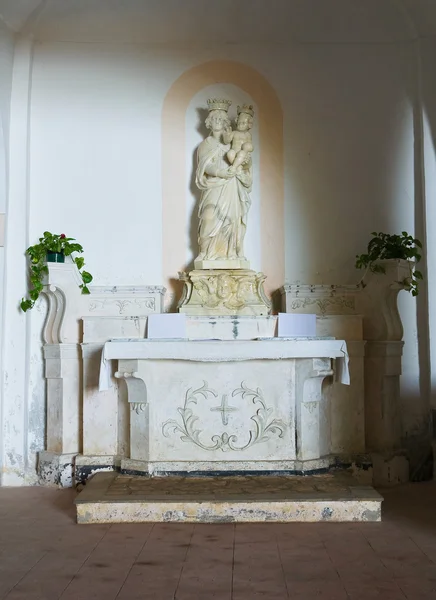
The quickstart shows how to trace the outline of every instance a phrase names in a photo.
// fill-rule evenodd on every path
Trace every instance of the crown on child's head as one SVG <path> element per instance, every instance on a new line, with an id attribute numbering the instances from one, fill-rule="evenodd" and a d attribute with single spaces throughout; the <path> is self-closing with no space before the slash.
<path id="1" fill-rule="evenodd" d="M 209 113 L 210 112 L 214 110 L 222 110 L 227 112 L 229 108 L 232 103 L 230 100 L 213 98 L 214 99 L 208 99 L 207 101 Z"/>
<path id="2" fill-rule="evenodd" d="M 252 117 L 254 117 L 254 110 L 253 105 L 252 105 L 245 104 L 240 107 L 239 105 L 237 108 L 237 112 L 238 116 L 242 113 L 244 113 L 249 115 Z"/>

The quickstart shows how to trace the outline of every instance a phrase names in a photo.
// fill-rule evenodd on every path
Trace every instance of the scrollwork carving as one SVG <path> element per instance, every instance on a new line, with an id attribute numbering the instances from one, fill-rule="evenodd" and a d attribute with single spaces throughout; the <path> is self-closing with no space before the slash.
<path id="1" fill-rule="evenodd" d="M 137 402 L 133 402 L 132 404 L 131 402 L 131 410 L 135 412 L 138 416 L 141 413 L 145 412 L 146 407 L 146 403 Z"/>
<path id="2" fill-rule="evenodd" d="M 45 285 L 42 291 L 48 298 L 48 312 L 45 321 L 43 331 L 43 339 L 45 343 L 52 344 L 63 343 L 62 325 L 64 320 L 65 314 L 66 300 L 64 292 L 58 287 L 54 285 Z"/>
<path id="3" fill-rule="evenodd" d="M 248 388 L 243 381 L 240 387 L 234 390 L 231 395 L 234 398 L 239 396 L 243 399 L 250 399 L 257 409 L 250 419 L 254 424 L 250 428 L 248 434 L 248 442 L 240 443 L 236 434 L 230 434 L 226 431 L 220 434 L 211 435 L 211 443 L 205 443 L 201 437 L 203 431 L 198 425 L 198 417 L 192 407 L 196 406 L 201 398 L 205 400 L 218 397 L 217 392 L 209 387 L 205 380 L 202 386 L 194 390 L 190 387 L 186 393 L 183 407 L 179 407 L 178 411 L 181 417 L 181 422 L 174 419 L 167 420 L 162 426 L 162 432 L 165 437 L 169 437 L 173 433 L 180 433 L 182 442 L 190 442 L 207 451 L 214 451 L 218 450 L 227 451 L 244 451 L 256 444 L 268 442 L 274 434 L 282 439 L 287 426 L 284 421 L 272 418 L 273 408 L 267 406 L 261 390 L 257 387 L 255 390 Z"/>
<path id="4" fill-rule="evenodd" d="M 355 299 L 353 298 L 333 297 L 324 299 L 320 298 L 302 298 L 294 299 L 291 304 L 291 309 L 295 310 L 308 307 L 308 306 L 317 305 L 319 309 L 322 316 L 326 316 L 329 306 L 336 306 L 347 309 L 354 310 L 355 308 Z"/>
<path id="5" fill-rule="evenodd" d="M 180 279 L 184 282 L 184 294 L 179 304 L 179 308 L 189 304 L 196 305 L 202 309 L 219 311 L 225 311 L 221 314 L 241 314 L 241 311 L 248 310 L 252 307 L 265 307 L 262 312 L 266 313 L 271 307 L 271 301 L 267 298 L 263 286 L 266 278 L 263 274 L 248 270 L 238 270 L 204 271 L 192 271 L 189 275 L 179 274 Z"/>
<path id="6" fill-rule="evenodd" d="M 135 299 L 97 299 L 99 298 L 90 300 L 88 307 L 90 312 L 109 310 L 112 305 L 116 307 L 118 311 L 118 314 L 123 315 L 128 307 L 133 306 L 140 310 L 147 309 L 153 311 L 155 310 L 155 298 Z"/>

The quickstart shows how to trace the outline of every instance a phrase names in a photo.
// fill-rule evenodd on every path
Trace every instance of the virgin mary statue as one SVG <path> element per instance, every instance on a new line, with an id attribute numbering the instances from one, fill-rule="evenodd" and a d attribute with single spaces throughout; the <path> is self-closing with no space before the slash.
<path id="1" fill-rule="evenodd" d="M 214 99 L 208 101 L 209 114 L 205 123 L 211 134 L 198 146 L 198 162 L 196 174 L 196 185 L 201 191 L 201 198 L 199 208 L 199 225 L 198 236 L 199 254 L 195 262 L 195 268 L 250 268 L 244 256 L 243 246 L 247 223 L 247 215 L 251 202 L 249 194 L 252 186 L 252 163 L 250 155 L 236 170 L 232 169 L 227 157 L 230 145 L 225 142 L 232 134 L 228 111 L 231 101 Z"/>

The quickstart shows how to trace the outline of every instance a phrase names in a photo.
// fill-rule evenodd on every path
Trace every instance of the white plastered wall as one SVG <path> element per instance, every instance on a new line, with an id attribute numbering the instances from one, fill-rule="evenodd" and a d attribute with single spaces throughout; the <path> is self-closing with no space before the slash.
<path id="1" fill-rule="evenodd" d="M 7 209 L 9 180 L 8 174 L 9 160 L 9 139 L 10 109 L 14 47 L 14 35 L 0 19 L 0 291 L 0 370 L 2 370 L 3 362 L 4 327 L 3 310 L 5 288 L 4 284 L 5 242 L 5 222 Z M 0 385 L 0 423 L 4 424 L 3 413 L 3 385 Z M 0 443 L 3 448 L 4 428 L 0 427 Z M 3 452 L 0 452 L 0 473 L 3 466 Z"/>
<path id="2" fill-rule="evenodd" d="M 37 42 L 34 46 L 22 43 L 15 68 L 13 197 L 16 201 L 13 223 L 24 231 L 11 241 L 8 269 L 8 292 L 5 376 L 10 383 L 5 389 L 3 430 L 5 434 L 3 484 L 34 483 L 36 452 L 44 447 L 45 405 L 40 333 L 44 306 L 25 316 L 15 308 L 25 289 L 25 265 L 21 252 L 46 229 L 77 236 L 86 250 L 85 258 L 97 285 L 162 284 L 162 207 L 161 168 L 171 171 L 171 165 L 161 165 L 161 116 L 164 97 L 173 82 L 187 69 L 213 59 L 237 60 L 259 70 L 276 90 L 284 110 L 285 164 L 285 272 L 287 282 L 322 283 L 354 283 L 360 275 L 354 270 L 354 254 L 364 251 L 371 230 L 414 232 L 413 104 L 415 100 L 414 50 L 410 44 L 331 44 L 188 46 Z M 418 380 L 419 371 L 416 352 L 408 366 L 411 385 Z M 28 189 L 19 188 L 19 168 L 29 173 Z M 416 341 L 416 326 L 411 322 L 406 334 Z M 194 108 L 191 103 L 186 124 L 193 125 Z M 253 209 L 253 227 L 260 228 L 259 215 Z M 189 194 L 179 200 L 193 206 Z M 186 142 L 191 151 L 195 141 L 192 135 Z M 413 302 L 407 310 L 414 317 Z M 214 87 L 214 95 L 225 88 Z"/>

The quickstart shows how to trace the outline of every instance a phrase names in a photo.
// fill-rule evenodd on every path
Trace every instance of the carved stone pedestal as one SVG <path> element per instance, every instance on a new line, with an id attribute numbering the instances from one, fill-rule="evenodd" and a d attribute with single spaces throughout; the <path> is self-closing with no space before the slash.
<path id="1" fill-rule="evenodd" d="M 179 305 L 179 312 L 197 316 L 208 315 L 237 315 L 264 316 L 270 314 L 271 304 L 265 293 L 263 287 L 266 276 L 251 270 L 243 269 L 228 270 L 224 269 L 207 270 L 195 270 L 188 273 L 180 273 L 179 277 L 184 283 L 184 292 Z"/>
<path id="2" fill-rule="evenodd" d="M 234 259 L 212 260 L 198 260 L 198 259 L 194 261 L 194 266 L 196 270 L 237 270 L 241 269 L 250 270 L 250 264 L 248 260 L 239 258 Z"/>

